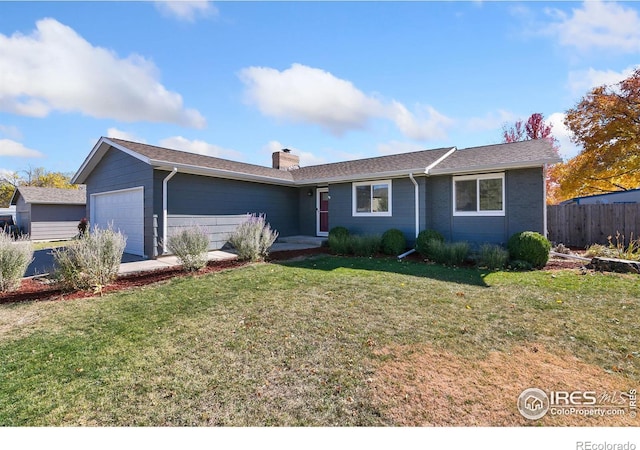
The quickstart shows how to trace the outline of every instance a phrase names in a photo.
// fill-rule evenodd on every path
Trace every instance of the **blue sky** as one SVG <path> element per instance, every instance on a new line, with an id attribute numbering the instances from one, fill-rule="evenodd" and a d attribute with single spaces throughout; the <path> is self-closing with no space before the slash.
<path id="1" fill-rule="evenodd" d="M 286 147 L 299 154 L 304 165 L 448 146 L 461 148 L 500 142 L 502 125 L 540 111 L 552 124 L 565 158 L 580 151 L 570 143 L 561 118 L 591 87 L 625 79 L 640 62 L 640 4 L 631 2 L 337 2 L 80 2 L 0 2 L 0 171 L 17 171 L 32 167 L 75 173 L 100 136 L 111 136 L 268 166 L 271 152 Z"/>

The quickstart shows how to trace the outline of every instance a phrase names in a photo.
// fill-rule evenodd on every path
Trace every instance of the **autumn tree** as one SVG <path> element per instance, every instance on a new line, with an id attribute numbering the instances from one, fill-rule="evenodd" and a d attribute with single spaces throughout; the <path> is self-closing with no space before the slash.
<path id="1" fill-rule="evenodd" d="M 568 161 L 560 180 L 562 196 L 566 198 L 616 191 L 632 189 L 640 187 L 640 68 L 636 70 L 630 77 L 618 83 L 594 88 L 573 108 L 567 111 L 564 123 L 572 132 L 572 141 L 582 147 L 582 151 L 575 157 Z"/>
<path id="2" fill-rule="evenodd" d="M 60 172 L 51 172 L 41 167 L 35 168 L 30 168 L 17 172 L 10 172 L 0 176 L 0 207 L 8 207 L 16 187 L 21 186 L 50 187 L 54 188 L 77 189 L 78 185 L 70 184 L 71 175 Z"/>
<path id="3" fill-rule="evenodd" d="M 543 114 L 539 113 L 534 113 L 524 122 L 518 119 L 512 126 L 503 125 L 503 142 L 508 143 L 528 140 L 543 139 L 548 140 L 557 154 L 559 154 L 559 145 L 558 140 L 552 135 L 552 125 L 546 123 Z M 550 204 L 557 202 L 559 189 L 559 176 L 563 163 L 558 163 L 548 168 L 545 179 L 547 192 L 547 203 Z"/>

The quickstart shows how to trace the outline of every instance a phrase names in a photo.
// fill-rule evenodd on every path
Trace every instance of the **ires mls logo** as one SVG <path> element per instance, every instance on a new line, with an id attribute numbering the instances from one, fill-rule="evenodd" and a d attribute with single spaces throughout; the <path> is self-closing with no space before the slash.
<path id="1" fill-rule="evenodd" d="M 616 391 L 612 392 L 605 392 L 599 395 L 596 391 L 552 391 L 546 392 L 537 388 L 528 388 L 523 391 L 518 398 L 517 403 L 518 410 L 522 416 L 530 420 L 537 420 L 548 414 L 552 415 L 605 416 L 619 416 L 627 414 L 632 418 L 636 417 L 636 389 L 625 392 Z"/>

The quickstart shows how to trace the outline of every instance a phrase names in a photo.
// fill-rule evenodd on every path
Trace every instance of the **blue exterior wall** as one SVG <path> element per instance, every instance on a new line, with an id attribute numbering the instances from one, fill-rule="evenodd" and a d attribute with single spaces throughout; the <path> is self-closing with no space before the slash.
<path id="1" fill-rule="evenodd" d="M 144 254 L 150 257 L 153 255 L 153 230 L 154 196 L 153 171 L 149 165 L 119 150 L 109 149 L 100 162 L 89 175 L 86 180 L 87 194 L 86 217 L 91 217 L 90 204 L 90 194 L 144 186 Z"/>
<path id="2" fill-rule="evenodd" d="M 315 236 L 317 231 L 316 226 L 316 212 L 317 192 L 315 187 L 304 187 L 298 189 L 298 213 L 299 217 L 298 221 L 299 225 L 299 234 L 307 236 Z M 312 195 L 310 196 L 307 194 L 311 191 Z"/>
<path id="3" fill-rule="evenodd" d="M 544 233 L 544 221 L 543 175 L 542 168 L 510 170 L 505 172 L 505 217 L 459 216 L 453 216 L 453 176 L 435 176 L 428 178 L 425 209 L 427 216 L 427 227 L 439 231 L 449 241 L 466 241 L 476 245 L 484 243 L 505 244 L 512 234 L 522 231 L 534 231 Z"/>
<path id="4" fill-rule="evenodd" d="M 405 235 L 409 246 L 413 246 L 415 239 L 415 213 L 414 186 L 409 178 L 392 179 L 392 217 L 353 217 L 352 212 L 352 183 L 333 184 L 329 186 L 329 229 L 338 226 L 345 226 L 352 234 L 381 234 L 392 227 L 401 230 Z M 424 189 L 424 178 L 418 178 L 419 188 Z"/>
<path id="5" fill-rule="evenodd" d="M 202 176 L 182 173 L 178 173 L 168 181 L 168 213 L 174 215 L 233 215 L 251 213 L 266 213 L 266 218 L 272 228 L 279 232 L 280 236 L 289 236 L 299 234 L 299 211 L 300 193 L 298 188 L 257 183 Z M 154 202 L 160 231 L 162 228 L 162 181 L 171 172 L 156 170 L 154 174 L 155 194 Z"/>

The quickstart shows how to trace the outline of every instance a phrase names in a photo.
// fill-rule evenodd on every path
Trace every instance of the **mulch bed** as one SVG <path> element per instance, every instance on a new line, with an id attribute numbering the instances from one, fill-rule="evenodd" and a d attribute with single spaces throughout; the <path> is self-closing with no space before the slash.
<path id="1" fill-rule="evenodd" d="M 67 300 L 93 297 L 100 294 L 92 291 L 67 291 L 52 283 L 48 279 L 33 278 L 22 280 L 21 287 L 16 291 L 5 293 L 0 293 L 0 304 L 4 304 L 31 301 L 56 300 Z M 103 288 L 102 293 L 113 292 L 151 284 L 179 277 L 193 275 L 183 271 L 179 266 L 169 268 L 120 276 L 115 282 Z M 269 256 L 268 261 L 273 262 L 288 260 L 320 254 L 330 254 L 328 247 L 320 247 L 301 250 L 293 250 L 273 252 Z M 244 266 L 248 263 L 235 260 L 210 261 L 206 267 L 196 275 L 211 273 Z M 559 258 L 551 258 L 544 270 L 576 269 L 582 267 L 583 263 L 579 261 Z M 421 262 L 425 259 L 416 252 L 404 258 L 405 260 Z"/>

